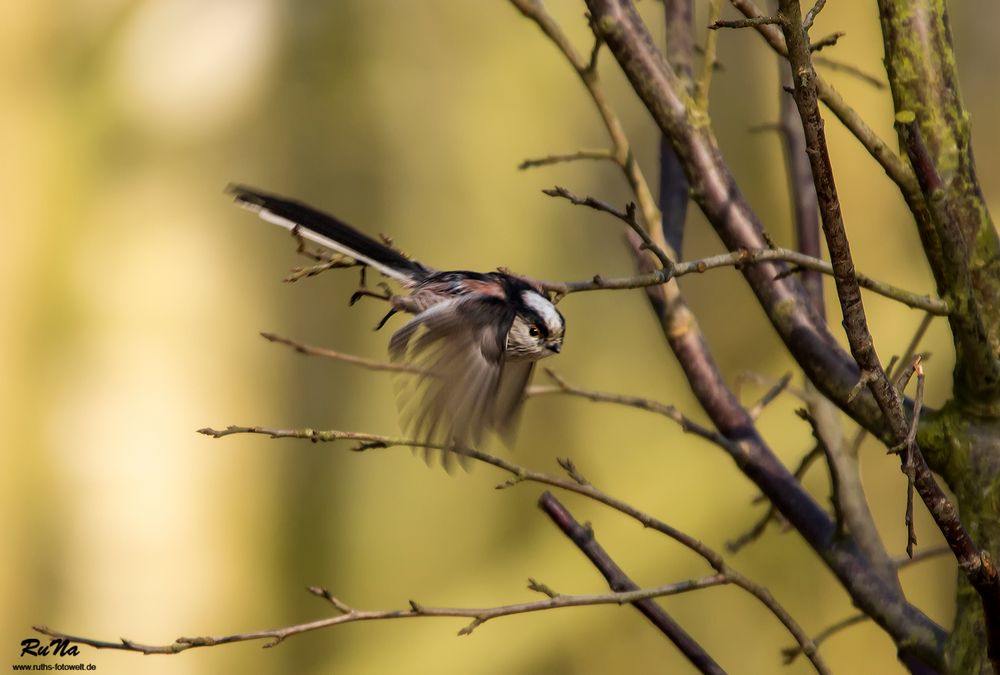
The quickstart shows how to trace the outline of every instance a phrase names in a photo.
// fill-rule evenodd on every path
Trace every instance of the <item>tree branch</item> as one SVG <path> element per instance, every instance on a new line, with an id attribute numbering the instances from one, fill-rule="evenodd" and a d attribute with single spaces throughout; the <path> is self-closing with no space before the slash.
<path id="1" fill-rule="evenodd" d="M 209 647 L 238 642 L 265 640 L 264 648 L 274 647 L 289 637 L 342 624 L 364 621 L 430 617 L 447 617 L 472 618 L 471 622 L 457 632 L 459 636 L 468 635 L 485 622 L 496 618 L 560 608 L 614 604 L 618 605 L 629 604 L 657 597 L 664 597 L 729 583 L 724 574 L 715 574 L 700 578 L 651 588 L 601 594 L 577 595 L 556 594 L 543 600 L 483 608 L 428 607 L 411 600 L 409 609 L 379 610 L 363 610 L 352 608 L 323 588 L 309 587 L 309 592 L 330 602 L 338 611 L 337 615 L 319 620 L 272 629 L 214 637 L 181 637 L 166 645 L 149 645 L 122 638 L 118 641 L 106 641 L 63 633 L 44 626 L 33 626 L 34 630 L 45 635 L 100 649 L 113 649 L 138 652 L 145 654 L 173 654 L 199 647 Z"/>
<path id="2" fill-rule="evenodd" d="M 956 509 L 938 485 L 925 461 L 905 419 L 901 397 L 881 365 L 869 330 L 859 287 L 854 277 L 852 256 L 845 229 L 816 96 L 815 73 L 811 65 L 806 33 L 802 28 L 798 0 L 781 0 L 780 9 L 787 22 L 782 23 L 795 85 L 795 98 L 802 121 L 819 200 L 824 232 L 835 272 L 834 276 L 849 344 L 862 373 L 868 374 L 868 385 L 898 445 L 903 443 L 907 449 L 902 458 L 903 469 L 912 479 L 917 490 L 956 557 L 961 568 L 982 598 L 989 634 L 989 652 L 996 665 L 1000 656 L 1000 578 L 988 555 L 979 550 L 960 521 Z"/>
<path id="3" fill-rule="evenodd" d="M 611 205 L 591 197 L 578 197 L 564 187 L 558 186 L 551 189 L 546 189 L 542 192 L 548 196 L 564 198 L 575 205 L 583 206 L 610 214 L 624 222 L 643 241 L 642 248 L 651 252 L 658 260 L 662 268 L 669 270 L 673 267 L 673 262 L 669 256 L 651 237 L 638 221 L 636 215 L 636 205 L 632 203 L 627 204 L 625 211 L 621 211 Z"/>
<path id="4" fill-rule="evenodd" d="M 729 248 L 765 248 L 761 228 L 722 159 L 711 129 L 700 119 L 680 89 L 676 76 L 667 68 L 635 10 L 628 0 L 587 0 L 594 28 L 618 61 L 632 85 L 684 163 L 692 188 L 692 195 Z M 724 388 L 712 387 L 698 397 L 721 432 L 740 441 L 743 452 L 733 458 L 822 557 L 857 603 L 896 639 L 910 643 L 928 662 L 940 662 L 944 632 L 911 605 L 891 586 L 873 574 L 852 539 L 834 539 L 834 525 L 776 458 L 752 426 L 752 421 Z M 848 403 L 847 396 L 858 376 L 856 364 L 836 346 L 836 342 L 806 303 L 803 289 L 795 279 L 774 278 L 783 270 L 766 264 L 744 268 L 743 272 L 779 334 L 802 367 L 824 393 L 872 428 L 879 429 L 882 421 L 870 398 L 860 396 Z M 714 382 L 714 376 L 691 372 L 682 357 L 690 382 Z"/>
<path id="5" fill-rule="evenodd" d="M 664 240 L 677 259 L 682 256 L 684 235 L 689 201 L 689 185 L 682 166 L 668 139 L 661 134 L 659 142 L 659 173 L 657 205 L 662 214 L 661 230 Z M 666 57 L 687 93 L 694 94 L 694 55 L 695 49 L 693 0 L 663 0 L 663 14 Z"/>
<path id="6" fill-rule="evenodd" d="M 879 163 L 893 182 L 897 184 L 909 204 L 923 202 L 919 197 L 919 187 L 912 171 L 899 156 L 890 148 L 843 98 L 836 89 L 824 79 L 817 75 L 816 86 L 819 98 L 862 144 L 873 158 Z M 781 30 L 774 25 L 779 22 L 770 21 L 754 24 L 758 32 L 777 54 L 787 58 L 787 51 Z M 756 20 L 765 16 L 752 0 L 730 0 L 731 4 L 749 20 Z"/>
<path id="7" fill-rule="evenodd" d="M 532 158 L 526 159 L 519 164 L 517 168 L 520 170 L 549 166 L 555 164 L 573 162 L 583 160 L 609 160 L 613 161 L 615 157 L 613 152 L 608 150 L 580 150 L 573 153 L 557 155 L 550 155 L 540 158 Z"/>
<path id="8" fill-rule="evenodd" d="M 817 633 L 813 640 L 818 646 L 834 635 L 850 627 L 865 622 L 871 618 L 863 613 L 858 613 L 835 623 Z M 894 561 L 895 568 L 901 569 L 934 557 L 951 554 L 947 547 L 939 547 L 920 552 L 911 557 L 909 556 Z M 802 653 L 796 644 L 783 650 L 783 654 L 786 665 L 795 660 Z"/>
<path id="9" fill-rule="evenodd" d="M 270 332 L 260 332 L 261 337 L 270 342 L 287 346 L 291 348 L 298 353 L 306 355 L 333 359 L 360 366 L 367 369 L 378 371 L 403 372 L 417 374 L 429 374 L 425 370 L 409 365 L 376 360 L 303 343 Z"/>
<path id="10" fill-rule="evenodd" d="M 700 274 L 721 267 L 735 267 L 741 270 L 744 266 L 773 262 L 789 262 L 799 269 L 832 276 L 833 270 L 830 263 L 794 250 L 782 248 L 768 248 L 750 249 L 740 248 L 732 252 L 689 261 L 674 262 L 671 269 L 661 269 L 629 277 L 606 279 L 598 275 L 588 280 L 566 282 L 536 281 L 543 288 L 560 296 L 579 292 L 599 290 L 620 290 L 660 285 L 673 278 L 696 273 Z M 941 299 L 903 289 L 872 278 L 860 272 L 855 272 L 856 279 L 861 287 L 910 307 L 922 310 L 936 316 L 945 316 L 951 311 L 948 303 Z M 788 275 L 786 270 L 781 275 Z"/>
<path id="11" fill-rule="evenodd" d="M 681 413 L 675 406 L 644 398 L 585 389 L 573 386 L 551 369 L 546 368 L 545 372 L 556 382 L 556 386 L 531 386 L 528 391 L 528 396 L 538 396 L 550 394 L 562 394 L 584 398 L 596 402 L 607 402 L 656 413 L 674 421 L 687 433 L 691 433 L 732 452 L 736 451 L 735 445 L 722 434 L 697 424 Z"/>
<path id="12" fill-rule="evenodd" d="M 823 668 L 822 662 L 807 635 L 770 593 L 767 589 L 753 582 L 728 565 L 721 555 L 697 539 L 642 511 L 625 502 L 606 493 L 581 478 L 570 461 L 561 462 L 571 477 L 563 478 L 528 469 L 494 455 L 470 448 L 452 448 L 448 446 L 451 450 L 481 463 L 488 464 L 511 474 L 512 478 L 498 485 L 496 489 L 505 489 L 524 482 L 533 482 L 551 486 L 581 495 L 603 504 L 676 541 L 701 557 L 716 571 L 726 576 L 729 581 L 752 595 L 778 619 L 803 647 L 804 651 L 817 669 Z M 260 434 L 275 438 L 298 438 L 318 442 L 345 440 L 361 441 L 353 450 L 358 451 L 392 447 L 420 447 L 434 449 L 445 449 L 443 445 L 365 433 L 333 430 L 318 431 L 313 429 L 277 429 L 261 427 L 230 426 L 222 430 L 206 428 L 198 432 L 217 438 L 234 434 Z"/>
<path id="13" fill-rule="evenodd" d="M 611 589 L 616 592 L 634 591 L 639 588 L 624 572 L 598 543 L 591 528 L 579 524 L 569 511 L 547 490 L 540 497 L 539 506 L 560 529 L 588 558 L 606 579 Z M 725 671 L 715 661 L 698 643 L 651 598 L 643 598 L 631 603 L 673 642 L 695 668 L 704 673 L 724 675 Z M 726 582 L 725 575 L 715 575 Z"/>
<path id="14" fill-rule="evenodd" d="M 962 100 L 945 2 L 925 0 L 878 0 L 885 51 L 885 63 L 895 107 L 900 146 L 904 148 L 914 168 L 919 191 L 926 203 L 928 232 L 921 233 L 940 293 L 955 297 L 959 311 L 949 318 L 956 349 L 955 394 L 959 402 L 977 415 L 1000 415 L 1000 364 L 995 347 L 1000 331 L 1000 276 L 996 262 L 1000 256 L 1000 242 L 980 186 L 973 157 L 969 117 Z"/>
<path id="15" fill-rule="evenodd" d="M 808 393 L 806 403 L 813 431 L 820 449 L 824 450 L 834 490 L 831 496 L 835 511 L 856 540 L 875 571 L 902 594 L 895 568 L 877 530 L 862 484 L 858 456 L 847 444 L 835 405 L 807 381 L 805 387 Z M 779 95 L 779 132 L 784 146 L 790 194 L 792 199 L 797 248 L 803 253 L 818 258 L 822 255 L 818 199 L 801 122 L 794 99 L 785 92 L 785 87 L 792 87 L 791 73 L 784 63 L 779 63 L 783 88 Z M 802 280 L 816 314 L 826 320 L 826 312 L 821 273 L 816 269 L 803 274 Z M 762 533 L 766 520 L 758 524 Z M 768 6 L 771 10 L 777 4 L 772 2 Z"/>

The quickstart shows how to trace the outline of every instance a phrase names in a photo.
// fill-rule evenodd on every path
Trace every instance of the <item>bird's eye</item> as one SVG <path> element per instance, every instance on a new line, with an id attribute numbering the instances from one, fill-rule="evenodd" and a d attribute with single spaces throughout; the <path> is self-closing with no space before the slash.
<path id="1" fill-rule="evenodd" d="M 532 337 L 537 337 L 541 334 L 537 326 L 531 326 L 529 329 L 529 335 Z"/>

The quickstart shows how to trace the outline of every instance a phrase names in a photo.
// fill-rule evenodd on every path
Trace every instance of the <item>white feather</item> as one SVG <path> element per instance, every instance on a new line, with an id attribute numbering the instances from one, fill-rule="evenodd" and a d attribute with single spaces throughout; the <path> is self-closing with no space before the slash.
<path id="1" fill-rule="evenodd" d="M 551 334 L 561 333 L 563 327 L 563 319 L 553 304 L 544 297 L 538 293 L 533 291 L 525 291 L 522 295 L 525 304 L 534 310 L 541 316 Z"/>

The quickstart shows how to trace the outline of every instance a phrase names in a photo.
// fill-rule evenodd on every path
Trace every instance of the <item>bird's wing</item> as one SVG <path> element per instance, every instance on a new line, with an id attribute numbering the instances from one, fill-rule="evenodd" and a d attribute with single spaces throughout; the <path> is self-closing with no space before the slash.
<path id="1" fill-rule="evenodd" d="M 477 445 L 482 441 L 485 430 L 494 424 L 498 393 L 506 366 L 504 355 L 507 334 L 514 319 L 514 312 L 501 298 L 483 294 L 470 294 L 443 301 L 420 313 L 397 331 L 390 340 L 390 356 L 394 362 L 404 362 L 424 372 L 415 376 L 401 394 L 404 423 L 418 441 L 457 447 Z M 452 453 L 445 452 L 443 460 L 447 468 Z"/>
<path id="2" fill-rule="evenodd" d="M 509 361 L 505 363 L 500 377 L 491 427 L 495 429 L 509 447 L 513 445 L 514 436 L 525 398 L 525 392 L 528 386 L 536 361 Z"/>

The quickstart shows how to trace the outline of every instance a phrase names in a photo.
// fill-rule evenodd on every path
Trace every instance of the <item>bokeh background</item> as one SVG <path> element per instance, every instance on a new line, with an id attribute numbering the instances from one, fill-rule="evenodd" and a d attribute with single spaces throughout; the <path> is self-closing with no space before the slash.
<path id="1" fill-rule="evenodd" d="M 615 170 L 592 162 L 519 172 L 523 158 L 606 145 L 604 133 L 585 93 L 552 45 L 503 0 L 316 2 L 281 0 L 52 0 L 5 3 L 0 24 L 0 166 L 4 243 L 0 250 L 0 423 L 4 432 L 0 460 L 0 666 L 18 662 L 19 643 L 36 623 L 91 636 L 166 643 L 181 635 L 225 634 L 300 622 L 329 614 L 303 587 L 322 584 L 358 608 L 402 608 L 410 597 L 426 604 L 484 606 L 531 599 L 529 575 L 563 592 L 602 592 L 604 580 L 534 506 L 541 487 L 492 488 L 505 477 L 487 466 L 449 476 L 402 449 L 353 454 L 348 447 L 242 436 L 212 441 L 194 429 L 231 423 L 397 432 L 391 377 L 296 354 L 259 338 L 261 329 L 371 357 L 383 356 L 388 333 L 371 333 L 384 308 L 373 302 L 347 308 L 356 273 L 330 273 L 294 284 L 280 283 L 289 266 L 303 263 L 287 236 L 231 206 L 221 189 L 233 180 L 312 201 L 369 231 L 390 233 L 400 246 L 433 266 L 489 270 L 501 264 L 548 280 L 626 274 L 632 270 L 619 223 L 539 194 L 555 183 L 620 204 L 629 197 Z M 298 637 L 270 651 L 251 642 L 158 658 L 86 649 L 79 659 L 105 673 L 329 672 L 542 673 L 691 671 L 675 650 L 632 609 L 603 606 L 500 619 L 458 639 L 463 620 L 440 619 L 354 624 Z M 721 452 L 647 413 L 546 396 L 528 404 L 514 460 L 556 472 L 556 456 L 570 456 L 593 482 L 719 548 L 759 517 L 752 487 Z M 548 364 L 579 385 L 654 397 L 702 419 L 640 291 L 575 295 L 560 305 L 570 324 L 565 352 Z M 720 34 L 721 71 L 713 81 L 712 114 L 726 157 L 775 240 L 792 242 L 778 138 L 749 128 L 776 119 L 778 93 L 775 58 L 753 33 Z M 914 290 L 933 290 L 914 230 L 895 188 L 834 120 L 827 126 L 858 268 Z M 725 270 L 681 280 L 728 379 L 750 371 L 773 379 L 794 368 L 737 273 Z M 665 600 L 665 607 L 732 672 L 779 672 L 788 637 L 772 617 L 738 589 L 719 588 Z M 848 597 L 798 537 L 771 528 L 763 540 L 729 559 L 742 572 L 766 585 L 811 633 L 853 613 Z M 996 6 L 953 1 L 952 24 L 986 198 L 997 207 L 1000 170 L 991 142 L 998 132 Z M 695 555 L 601 506 L 566 495 L 565 501 L 636 580 L 649 586 L 701 575 L 708 570 Z M 883 77 L 875 3 L 830 3 L 817 22 L 816 33 L 849 33 L 829 55 Z M 863 446 L 864 479 L 890 551 L 902 552 L 903 479 L 882 447 Z M 873 625 L 859 625 L 826 642 L 822 652 L 837 672 L 899 672 L 891 642 Z M 911 598 L 945 626 L 952 620 L 954 565 L 942 557 L 902 572 Z M 654 181 L 657 133 L 606 53 L 601 71 L 642 163 Z M 797 401 L 784 396 L 765 412 L 760 427 L 784 461 L 793 466 L 810 445 L 808 428 L 793 414 Z M 921 318 L 917 313 L 868 295 L 867 305 L 882 357 L 901 351 Z M 888 94 L 840 72 L 827 75 L 880 133 L 894 144 Z M 939 405 L 949 395 L 952 354 L 944 321 L 929 331 L 928 402 Z M 581 2 L 553 0 L 548 5 L 582 50 L 590 48 Z M 699 214 L 690 216 L 685 257 L 718 253 L 722 248 Z M 935 547 L 939 538 L 921 509 L 917 525 L 921 548 Z M 818 467 L 805 481 L 825 501 L 829 481 Z M 640 9 L 660 35 L 660 4 L 646 0 Z M 782 672 L 809 672 L 801 661 Z"/>

